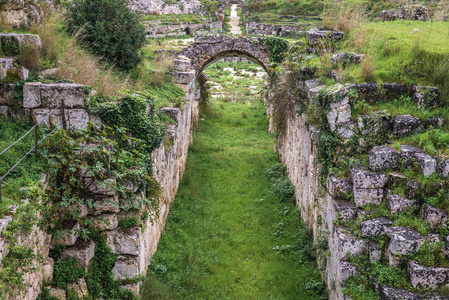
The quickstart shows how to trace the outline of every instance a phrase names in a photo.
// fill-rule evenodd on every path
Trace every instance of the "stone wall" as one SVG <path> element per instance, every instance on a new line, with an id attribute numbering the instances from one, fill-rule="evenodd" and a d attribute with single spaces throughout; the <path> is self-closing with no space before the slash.
<path id="1" fill-rule="evenodd" d="M 269 35 L 273 36 L 294 37 L 301 37 L 305 36 L 305 33 L 310 24 L 305 24 L 301 26 L 285 25 L 266 24 L 255 22 L 248 22 L 245 24 L 246 28 L 246 33 L 250 35 Z"/>
<path id="2" fill-rule="evenodd" d="M 159 0 L 132 0 L 129 4 L 130 9 L 134 11 L 138 11 L 143 14 L 189 14 L 204 15 L 204 10 L 201 1 L 197 0 L 182 0 L 175 4 L 168 4 L 169 1 Z"/>
<path id="3" fill-rule="evenodd" d="M 186 23 L 181 22 L 176 24 L 165 24 L 160 21 L 144 21 L 142 22 L 146 29 L 147 34 L 147 38 L 156 38 L 170 36 L 182 36 L 189 35 L 193 36 L 197 31 L 202 30 L 214 30 L 218 32 L 222 32 L 222 22 L 216 22 L 206 21 L 204 24 Z"/>
<path id="4" fill-rule="evenodd" d="M 15 28 L 25 27 L 26 28 L 30 28 L 32 25 L 40 23 L 43 17 L 43 12 L 41 8 L 37 3 L 38 1 L 34 0 L 30 1 L 20 0 L 0 0 L 0 20 L 3 25 L 9 26 Z"/>

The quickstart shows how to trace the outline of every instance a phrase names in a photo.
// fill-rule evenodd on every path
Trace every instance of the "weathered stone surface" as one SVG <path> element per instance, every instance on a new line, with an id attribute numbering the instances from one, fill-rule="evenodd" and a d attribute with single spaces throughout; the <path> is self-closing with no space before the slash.
<path id="1" fill-rule="evenodd" d="M 59 106 L 63 101 L 66 108 L 84 108 L 84 97 L 87 97 L 86 90 L 85 86 L 76 84 L 68 83 L 56 83 L 54 84 L 43 84 L 40 88 L 41 92 L 41 96 L 42 106 L 49 108 L 55 108 Z"/>
<path id="2" fill-rule="evenodd" d="M 0 106 L 0 118 L 8 118 L 10 117 L 9 110 L 9 106 Z"/>
<path id="3" fill-rule="evenodd" d="M 418 300 L 425 299 L 421 297 L 421 295 L 410 292 L 405 290 L 399 289 L 395 289 L 390 287 L 384 286 L 382 286 L 379 291 L 380 292 L 380 296 L 382 300 Z"/>
<path id="4" fill-rule="evenodd" d="M 445 123 L 445 122 L 444 118 L 440 117 L 433 117 L 428 119 L 425 124 L 426 128 L 432 128 L 439 129 L 443 127 Z"/>
<path id="5" fill-rule="evenodd" d="M 72 228 L 68 229 L 62 231 L 62 235 L 60 238 L 56 237 L 54 237 L 54 243 L 61 244 L 65 246 L 71 246 L 75 244 L 77 239 L 79 235 L 80 225 L 77 221 L 73 226 Z"/>
<path id="6" fill-rule="evenodd" d="M 419 164 L 421 168 L 421 170 L 424 176 L 429 176 L 436 172 L 436 160 L 429 155 L 425 153 L 416 153 L 415 152 L 414 157 Z"/>
<path id="7" fill-rule="evenodd" d="M 30 110 L 28 109 L 11 107 L 9 109 L 10 117 L 15 121 L 29 121 L 30 119 Z"/>
<path id="8" fill-rule="evenodd" d="M 390 237 L 390 241 L 388 249 L 392 254 L 397 255 L 409 255 L 414 252 L 418 251 L 423 244 L 425 240 L 425 238 L 413 229 L 405 227 L 393 227 L 385 229 L 386 234 Z"/>
<path id="9" fill-rule="evenodd" d="M 445 159 L 447 160 L 440 160 L 437 165 L 437 169 L 440 176 L 444 178 L 447 178 L 449 175 L 449 159 Z"/>
<path id="10" fill-rule="evenodd" d="M 40 50 L 42 46 L 41 40 L 39 36 L 35 34 L 25 34 L 7 33 L 9 34 L 0 33 L 0 41 L 2 45 L 11 44 L 18 45 L 19 47 L 16 48 L 20 48 L 20 46 L 26 47 L 40 51 Z"/>
<path id="11" fill-rule="evenodd" d="M 410 115 L 402 115 L 393 119 L 393 131 L 395 135 L 400 136 L 405 136 L 414 133 L 419 130 L 421 126 L 421 122 L 417 119 L 414 117 Z"/>
<path id="12" fill-rule="evenodd" d="M 406 167 L 411 166 L 413 163 L 414 155 L 417 153 L 421 153 L 423 152 L 420 148 L 412 146 L 406 145 L 401 145 L 401 157 L 403 161 L 403 166 Z"/>
<path id="13" fill-rule="evenodd" d="M 360 64 L 362 60 L 364 55 L 363 54 L 344 52 L 339 52 L 341 53 L 334 54 L 331 58 L 330 62 L 335 66 L 341 64 L 345 66 L 352 64 Z"/>
<path id="14" fill-rule="evenodd" d="M 351 108 L 349 104 L 349 99 L 347 96 L 343 101 L 331 104 L 331 109 L 327 115 L 327 119 L 330 127 L 332 131 L 338 130 L 336 131 L 344 138 L 348 138 L 352 137 L 355 133 L 353 129 L 355 127 L 355 123 L 351 121 Z"/>
<path id="15" fill-rule="evenodd" d="M 393 214 L 401 212 L 405 212 L 409 209 L 412 208 L 416 208 L 416 201 L 403 198 L 398 195 L 396 195 L 388 193 L 387 198 L 388 202 L 387 203 L 391 213 Z"/>
<path id="16" fill-rule="evenodd" d="M 345 261 L 341 261 L 340 268 L 341 266 L 341 276 L 342 280 L 345 280 L 357 273 L 357 267 L 350 263 Z"/>
<path id="17" fill-rule="evenodd" d="M 31 112 L 31 117 L 33 124 L 45 124 L 48 126 L 50 126 L 50 116 L 49 118 L 50 109 L 48 109 L 44 108 L 44 109 L 39 108 L 37 109 L 32 109 Z"/>
<path id="18" fill-rule="evenodd" d="M 345 199 L 348 193 L 352 192 L 352 184 L 351 180 L 347 179 L 341 179 L 333 175 L 330 175 L 328 181 L 328 191 L 331 196 L 336 200 L 343 199 Z"/>
<path id="19" fill-rule="evenodd" d="M 103 181 L 95 180 L 92 178 L 85 178 L 84 186 L 86 190 L 86 193 L 94 194 L 96 195 L 115 196 L 115 192 L 113 188 L 116 184 L 116 182 L 115 178 L 110 178 Z"/>
<path id="20" fill-rule="evenodd" d="M 427 204 L 423 204 L 423 218 L 430 224 L 432 228 L 436 228 L 437 226 L 441 226 L 445 227 L 447 226 L 448 216 L 446 210 L 436 208 Z"/>
<path id="21" fill-rule="evenodd" d="M 325 30 L 319 31 L 311 30 L 306 32 L 306 37 L 308 41 L 310 47 L 318 46 L 322 46 L 319 44 L 327 42 L 325 41 L 337 42 L 341 40 L 343 38 L 344 34 L 343 32 L 337 31 L 332 32 L 330 31 L 323 31 Z"/>
<path id="22" fill-rule="evenodd" d="M 380 171 L 386 169 L 393 169 L 398 168 L 400 155 L 399 151 L 393 149 L 389 146 L 375 146 L 369 153 L 369 165 L 371 170 L 376 171 Z"/>
<path id="23" fill-rule="evenodd" d="M 407 179 L 404 174 L 400 173 L 392 172 L 388 174 L 388 186 L 391 190 L 392 189 L 395 187 L 402 185 L 406 183 Z"/>
<path id="24" fill-rule="evenodd" d="M 406 191 L 405 193 L 407 198 L 414 198 L 422 187 L 422 186 L 419 182 L 409 179 L 406 183 Z"/>
<path id="25" fill-rule="evenodd" d="M 111 230 L 116 229 L 118 225 L 118 221 L 117 216 L 115 213 L 102 213 L 102 214 L 95 216 L 90 217 L 93 221 L 93 226 L 94 226 L 100 230 Z"/>
<path id="26" fill-rule="evenodd" d="M 382 253 L 381 248 L 380 250 L 376 242 L 370 242 L 368 247 L 370 262 L 372 263 L 380 261 Z"/>
<path id="27" fill-rule="evenodd" d="M 361 189 L 368 189 L 383 188 L 387 182 L 388 178 L 385 174 L 381 173 L 366 171 L 360 168 L 356 168 L 351 171 L 351 176 L 354 188 Z"/>
<path id="28" fill-rule="evenodd" d="M 367 204 L 379 204 L 381 203 L 384 196 L 384 190 L 382 189 L 358 189 L 354 188 L 353 193 L 354 191 L 354 201 L 358 207 L 361 207 Z"/>
<path id="29" fill-rule="evenodd" d="M 131 10 L 139 12 L 143 14 L 158 14 L 156 15 L 165 14 L 187 14 L 204 15 L 203 6 L 200 0 L 192 0 L 190 1 L 186 0 L 182 0 L 175 3 L 171 3 L 163 1 L 151 0 L 133 0 L 128 3 L 128 6 Z"/>
<path id="30" fill-rule="evenodd" d="M 413 261 L 410 261 L 407 270 L 409 277 L 411 285 L 415 288 L 434 288 L 443 285 L 447 285 L 449 282 L 449 268 L 435 267 L 430 267 L 422 266 L 417 263 Z"/>
<path id="31" fill-rule="evenodd" d="M 184 84 L 188 83 L 193 79 L 195 78 L 195 71 L 191 70 L 193 71 L 179 71 L 175 73 L 175 82 L 179 84 Z"/>
<path id="32" fill-rule="evenodd" d="M 0 105 L 14 106 L 15 104 L 14 98 L 15 90 L 15 84 L 9 83 L 0 83 Z"/>
<path id="33" fill-rule="evenodd" d="M 379 113 L 374 113 L 367 115 L 359 115 L 357 124 L 361 134 L 370 138 L 375 138 L 380 136 L 386 133 L 391 130 L 391 125 L 390 118 L 386 116 L 382 113 L 378 112 Z"/>
<path id="34" fill-rule="evenodd" d="M 88 112 L 84 109 L 70 109 L 69 108 L 68 113 L 69 131 L 74 131 L 80 129 L 86 129 L 88 125 L 89 120 L 89 116 Z"/>
<path id="35" fill-rule="evenodd" d="M 88 295 L 88 288 L 85 280 L 83 279 L 85 278 L 80 278 L 77 282 L 69 284 L 67 287 L 67 289 L 72 291 L 78 298 L 82 299 Z"/>
<path id="36" fill-rule="evenodd" d="M 133 227 L 135 228 L 124 229 L 119 229 L 107 232 L 107 244 L 111 249 L 113 253 L 123 255 L 133 255 L 138 256 L 140 249 L 142 236 L 142 229 L 139 227 Z"/>
<path id="37" fill-rule="evenodd" d="M 334 208 L 338 218 L 341 221 L 346 221 L 351 219 L 355 219 L 357 217 L 358 211 L 357 207 L 351 203 L 347 202 L 339 201 L 333 201 Z"/>
<path id="38" fill-rule="evenodd" d="M 186 71 L 190 70 L 191 64 L 191 63 L 190 59 L 184 56 L 178 56 L 174 61 L 174 69 L 178 71 Z"/>
<path id="39" fill-rule="evenodd" d="M 104 198 L 96 199 L 93 203 L 93 213 L 97 213 L 112 212 L 116 213 L 120 211 L 119 202 L 117 197 L 108 197 Z"/>
<path id="40" fill-rule="evenodd" d="M 367 243 L 363 239 L 359 239 L 349 234 L 344 232 L 341 228 L 335 228 L 334 233 L 334 238 L 338 243 L 338 249 L 335 249 L 339 255 L 340 259 L 345 259 L 347 254 L 352 256 L 361 254 L 367 247 Z"/>
<path id="41" fill-rule="evenodd" d="M 360 227 L 362 235 L 362 236 L 367 237 L 376 237 L 384 234 L 385 233 L 385 229 L 392 225 L 393 221 L 385 217 L 379 217 L 379 218 L 368 220 L 360 223 Z"/>
<path id="42" fill-rule="evenodd" d="M 0 58 L 0 80 L 4 80 L 6 77 L 9 69 L 13 67 L 13 59 L 11 58 Z"/>
<path id="43" fill-rule="evenodd" d="M 139 267 L 139 263 L 138 259 L 134 257 L 120 256 L 119 256 L 112 270 L 112 272 L 114 280 L 123 280 L 133 278 L 139 275 L 140 272 Z"/>
<path id="44" fill-rule="evenodd" d="M 26 83 L 23 87 L 23 107 L 28 108 L 36 108 L 41 106 L 42 104 L 41 97 L 41 93 L 40 89 L 42 84 L 39 82 L 28 82 L 30 83 Z"/>
<path id="45" fill-rule="evenodd" d="M 15 28 L 30 28 L 34 25 L 40 23 L 43 17 L 43 12 L 41 8 L 38 4 L 33 1 L 27 1 L 25 6 L 19 9 L 0 9 L 0 17 L 4 25 L 9 26 Z"/>
<path id="46" fill-rule="evenodd" d="M 54 265 L 54 261 L 52 258 L 48 257 L 42 267 L 43 280 L 46 282 L 51 282 L 53 278 Z"/>
<path id="47" fill-rule="evenodd" d="M 431 21 L 426 8 L 420 5 L 407 5 L 399 8 L 400 9 L 390 11 L 384 10 L 381 11 L 381 15 L 382 21 L 393 21 L 397 19 L 401 20 L 424 21 Z"/>
<path id="48" fill-rule="evenodd" d="M 431 233 L 427 235 L 426 239 L 429 244 L 433 244 L 438 243 L 440 242 L 440 238 L 439 234 L 431 234 Z"/>
<path id="49" fill-rule="evenodd" d="M 91 260 L 94 256 L 95 248 L 95 244 L 92 239 L 86 242 L 79 240 L 75 245 L 65 248 L 62 254 L 62 259 L 67 259 L 65 258 L 70 257 L 77 261 L 83 268 L 87 268 L 88 267 Z"/>
<path id="50" fill-rule="evenodd" d="M 53 297 L 54 297 L 59 300 L 66 300 L 66 295 L 65 290 L 56 288 L 54 288 L 53 287 L 49 289 L 49 294 Z"/>

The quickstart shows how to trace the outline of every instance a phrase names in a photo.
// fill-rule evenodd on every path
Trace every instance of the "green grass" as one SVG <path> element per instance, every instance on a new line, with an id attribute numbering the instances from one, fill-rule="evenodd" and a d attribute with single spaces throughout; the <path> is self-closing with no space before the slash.
<path id="1" fill-rule="evenodd" d="M 212 102 L 213 108 L 201 123 L 190 150 L 185 174 L 170 212 L 167 223 L 143 288 L 142 299 L 326 299 L 323 285 L 313 256 L 312 236 L 300 219 L 299 213 L 293 203 L 282 203 L 269 193 L 271 182 L 264 172 L 277 164 L 277 157 L 273 150 L 273 139 L 268 133 L 263 103 L 248 104 Z"/>
<path id="2" fill-rule="evenodd" d="M 40 180 L 43 171 L 41 162 L 35 162 L 34 153 L 30 155 L 9 174 L 2 182 L 2 202 L 0 205 L 0 215 L 7 214 L 9 205 L 14 204 L 18 204 L 21 199 L 27 196 L 26 191 L 20 190 L 23 187 L 34 185 Z M 0 156 L 0 178 L 26 153 L 34 146 L 34 132 L 29 135 L 9 150 Z M 28 131 L 33 125 L 23 122 L 15 123 L 9 120 L 5 120 L 0 117 L 0 152 L 1 152 Z"/>

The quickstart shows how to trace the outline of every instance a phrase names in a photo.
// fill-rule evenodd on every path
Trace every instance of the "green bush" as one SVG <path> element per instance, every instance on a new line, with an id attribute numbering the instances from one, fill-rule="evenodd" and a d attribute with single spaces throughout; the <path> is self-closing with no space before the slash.
<path id="1" fill-rule="evenodd" d="M 126 0 L 73 0 L 67 7 L 67 12 L 65 18 L 68 32 L 72 34 L 81 33 L 82 38 L 80 42 L 95 54 L 107 60 L 112 62 L 120 68 L 125 69 L 129 69 L 134 67 L 140 62 L 139 50 L 145 43 L 145 29 L 138 21 L 138 14 L 134 13 L 128 8 Z"/>
<path id="2" fill-rule="evenodd" d="M 79 263 L 70 257 L 64 260 L 59 260 L 55 262 L 53 275 L 54 279 L 53 284 L 59 288 L 65 289 L 69 283 L 75 282 L 86 274 L 85 270 L 79 265 Z"/>

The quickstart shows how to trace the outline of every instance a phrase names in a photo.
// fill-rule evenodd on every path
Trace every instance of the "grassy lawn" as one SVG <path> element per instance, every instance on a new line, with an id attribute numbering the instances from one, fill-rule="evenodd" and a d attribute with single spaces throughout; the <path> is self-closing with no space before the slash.
<path id="1" fill-rule="evenodd" d="M 26 192 L 20 189 L 37 183 L 41 177 L 43 171 L 41 163 L 36 162 L 34 155 L 30 155 L 9 174 L 2 182 L 2 202 L 0 205 L 0 216 L 7 214 L 9 205 L 14 204 L 18 204 L 21 198 L 26 196 Z M 34 146 L 34 134 L 33 132 L 9 150 L 0 156 L 0 178 L 26 153 Z M 28 131 L 32 126 L 27 123 L 14 123 L 10 121 L 4 120 L 0 116 L 0 152 L 1 152 Z"/>
<path id="2" fill-rule="evenodd" d="M 273 194 L 272 182 L 264 173 L 277 164 L 277 156 L 273 151 L 273 138 L 267 133 L 267 122 L 262 103 L 249 104 L 213 102 L 213 116 L 206 116 L 202 122 L 190 150 L 185 174 L 170 212 L 166 227 L 151 265 L 143 290 L 142 299 L 327 299 L 313 255 L 312 237 L 305 227 L 293 202 L 283 203 Z"/>

